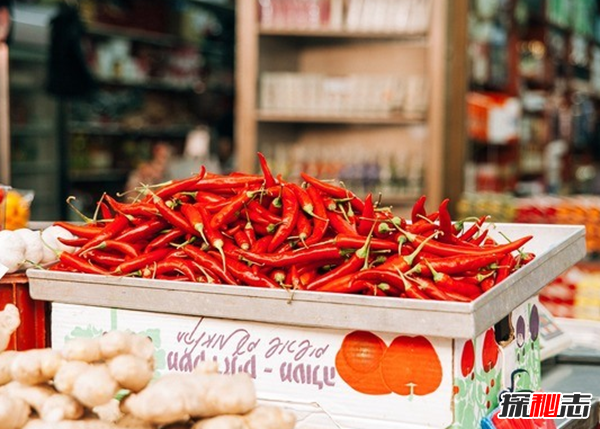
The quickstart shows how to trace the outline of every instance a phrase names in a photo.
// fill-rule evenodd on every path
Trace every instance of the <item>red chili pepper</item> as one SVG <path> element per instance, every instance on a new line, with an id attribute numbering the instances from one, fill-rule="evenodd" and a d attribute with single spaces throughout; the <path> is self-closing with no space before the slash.
<path id="1" fill-rule="evenodd" d="M 495 254 L 501 255 L 518 249 L 531 240 L 534 236 L 528 235 L 520 238 L 514 241 L 509 243 L 488 248 L 475 248 L 464 246 L 452 245 L 431 241 L 427 242 L 423 248 L 425 251 L 442 256 L 458 256 L 468 254 L 473 254 L 481 256 Z M 406 235 L 405 236 L 414 244 L 419 245 L 426 239 L 421 236 L 412 234 Z"/>
<path id="2" fill-rule="evenodd" d="M 421 220 L 414 224 L 406 225 L 406 230 L 411 233 L 416 234 L 422 235 L 432 231 L 435 231 L 439 226 L 433 222 L 426 220 Z"/>
<path id="3" fill-rule="evenodd" d="M 100 210 L 101 215 L 104 220 L 109 220 L 114 218 L 114 216 L 107 204 L 103 201 L 102 200 L 97 203 L 97 204 Z M 106 194 L 103 194 L 104 197 L 106 197 Z"/>
<path id="4" fill-rule="evenodd" d="M 224 255 L 225 240 L 223 236 L 220 231 L 211 227 L 209 221 L 209 216 L 207 212 L 202 205 L 195 205 L 201 216 L 203 222 L 204 228 L 204 232 L 207 242 L 216 249 L 220 254 L 222 259 L 223 265 L 223 269 L 225 269 L 225 253 Z"/>
<path id="5" fill-rule="evenodd" d="M 250 250 L 254 254 L 262 255 L 266 253 L 273 236 L 271 235 L 265 235 L 259 239 L 252 245 Z"/>
<path id="6" fill-rule="evenodd" d="M 297 218 L 296 225 L 298 236 L 301 242 L 305 243 L 307 239 L 311 236 L 312 232 L 312 225 L 310 221 L 303 213 L 299 213 Z"/>
<path id="7" fill-rule="evenodd" d="M 372 282 L 385 283 L 398 290 L 398 295 L 404 291 L 404 283 L 400 275 L 396 272 L 389 270 L 384 270 L 376 268 L 372 268 L 370 269 L 364 270 L 357 273 L 353 280 L 354 281 L 364 280 Z"/>
<path id="8" fill-rule="evenodd" d="M 479 230 L 480 232 L 481 227 L 489 217 L 488 215 L 485 215 L 480 217 L 477 221 L 470 226 L 468 230 L 464 231 L 460 236 L 459 238 L 463 241 L 464 241 L 468 242 Z"/>
<path id="9" fill-rule="evenodd" d="M 327 211 L 327 217 L 329 220 L 330 224 L 334 231 L 338 234 L 352 235 L 357 236 L 357 232 L 355 227 L 349 222 L 340 214 L 332 211 Z"/>
<path id="10" fill-rule="evenodd" d="M 281 198 L 279 197 L 275 197 L 270 203 L 268 209 L 270 212 L 278 216 L 281 214 L 282 205 Z"/>
<path id="11" fill-rule="evenodd" d="M 88 238 L 82 237 L 81 237 L 70 239 L 62 237 L 57 237 L 58 241 L 67 246 L 76 247 L 80 247 L 86 244 L 88 240 Z"/>
<path id="12" fill-rule="evenodd" d="M 248 243 L 249 243 L 251 247 L 256 241 L 257 240 L 254 229 L 251 222 L 246 222 L 244 226 L 243 230 L 247 237 L 248 241 Z"/>
<path id="13" fill-rule="evenodd" d="M 190 265 L 188 265 L 186 261 L 179 258 L 167 258 L 169 259 L 158 261 L 151 269 L 152 275 L 158 278 L 165 274 L 174 272 L 184 275 L 180 280 L 187 280 L 192 282 L 196 282 L 198 277 Z"/>
<path id="14" fill-rule="evenodd" d="M 347 199 L 351 204 L 354 209 L 362 213 L 364 210 L 364 203 L 354 194 L 350 191 L 346 189 L 326 183 L 304 173 L 300 173 L 303 180 L 310 184 L 324 193 L 334 198 L 339 199 Z"/>
<path id="15" fill-rule="evenodd" d="M 193 245 L 187 245 L 182 247 L 182 250 L 193 260 L 201 266 L 209 270 L 217 276 L 222 281 L 226 284 L 234 285 L 238 284 L 236 280 L 221 264 L 208 253 Z"/>
<path id="16" fill-rule="evenodd" d="M 337 277 L 333 279 L 318 289 L 319 292 L 349 293 L 357 293 L 363 291 L 364 285 L 359 282 L 352 282 L 352 280 L 357 273 L 351 273 L 343 276 Z"/>
<path id="17" fill-rule="evenodd" d="M 345 248 L 356 249 L 362 247 L 369 239 L 371 244 L 371 249 L 376 250 L 383 250 L 398 251 L 398 244 L 392 241 L 384 240 L 386 239 L 370 238 L 356 235 L 338 234 L 334 240 L 335 244 L 340 248 Z"/>
<path id="18" fill-rule="evenodd" d="M 296 265 L 292 265 L 288 270 L 285 282 L 292 287 L 293 290 L 304 290 L 305 286 L 302 281 L 299 271 Z"/>
<path id="19" fill-rule="evenodd" d="M 312 200 L 310 196 L 307 191 L 300 186 L 294 183 L 290 183 L 289 185 L 293 191 L 299 203 L 302 210 L 306 213 L 311 216 L 315 216 L 314 209 L 314 205 Z"/>
<path id="20" fill-rule="evenodd" d="M 289 187 L 284 186 L 282 189 L 282 197 L 283 207 L 282 220 L 273 237 L 273 239 L 269 245 L 268 252 L 273 252 L 288 238 L 296 223 L 299 213 L 299 206 L 295 195 Z"/>
<path id="21" fill-rule="evenodd" d="M 439 239 L 441 242 L 448 243 L 453 243 L 454 233 L 451 218 L 449 213 L 448 208 L 449 199 L 444 199 L 439 207 L 439 228 L 442 233 Z"/>
<path id="22" fill-rule="evenodd" d="M 52 224 L 55 226 L 59 226 L 65 229 L 78 237 L 88 238 L 90 239 L 95 237 L 103 231 L 103 227 L 98 226 L 90 224 L 82 225 L 76 225 L 68 222 L 62 221 L 57 221 Z"/>
<path id="23" fill-rule="evenodd" d="M 139 254 L 135 247 L 130 244 L 126 242 L 115 240 L 108 239 L 95 246 L 89 248 L 83 252 L 81 252 L 82 255 L 86 252 L 93 249 L 98 250 L 110 250 L 115 251 L 121 254 L 130 258 L 136 258 Z"/>
<path id="24" fill-rule="evenodd" d="M 430 270 L 433 277 L 433 280 L 443 291 L 461 295 L 473 299 L 479 296 L 482 292 L 480 288 L 474 285 L 467 283 L 462 283 L 454 279 L 446 273 L 440 272 L 435 270 L 432 265 L 427 262 L 426 263 Z"/>
<path id="25" fill-rule="evenodd" d="M 87 260 L 77 255 L 68 253 L 63 251 L 59 253 L 59 261 L 67 266 L 75 269 L 79 272 L 89 274 L 109 275 L 108 271 L 100 267 L 93 265 Z"/>
<path id="26" fill-rule="evenodd" d="M 469 241 L 468 242 L 475 245 L 476 246 L 480 246 L 487 237 L 488 231 L 490 230 L 486 229 L 482 231 L 481 231 L 479 235 Z"/>
<path id="27" fill-rule="evenodd" d="M 273 267 L 283 267 L 295 264 L 297 265 L 315 262 L 320 262 L 324 264 L 331 262 L 338 261 L 343 257 L 341 250 L 334 245 L 325 245 L 312 248 L 303 248 L 299 250 L 283 253 L 269 254 L 240 251 L 240 254 L 249 261 Z"/>
<path id="28" fill-rule="evenodd" d="M 226 197 L 210 192 L 205 192 L 199 191 L 195 193 L 195 198 L 197 203 L 201 203 L 206 205 L 222 203 L 227 201 Z"/>
<path id="29" fill-rule="evenodd" d="M 262 170 L 265 184 L 265 187 L 270 187 L 276 185 L 277 183 L 271 172 L 266 159 L 262 153 L 257 151 L 257 155 L 259 160 L 260 166 Z"/>
<path id="30" fill-rule="evenodd" d="M 78 250 L 78 253 L 80 253 L 95 247 L 99 245 L 104 241 L 112 238 L 116 236 L 122 232 L 129 225 L 129 221 L 124 215 L 118 214 L 114 219 L 103 228 L 101 232 L 94 237 L 89 239 L 87 243 Z"/>
<path id="31" fill-rule="evenodd" d="M 508 277 L 508 276 L 512 271 L 516 265 L 516 259 L 511 253 L 507 253 L 498 263 L 498 269 L 496 273 L 494 284 L 498 284 L 499 283 Z"/>
<path id="32" fill-rule="evenodd" d="M 115 254 L 98 250 L 90 250 L 80 257 L 87 259 L 90 263 L 99 265 L 107 269 L 112 270 L 124 261 L 123 256 Z"/>
<path id="33" fill-rule="evenodd" d="M 167 248 L 160 248 L 148 253 L 144 253 L 135 258 L 125 261 L 116 268 L 113 273 L 119 275 L 125 275 L 144 268 L 149 265 L 160 261 L 166 258 L 174 250 Z"/>
<path id="34" fill-rule="evenodd" d="M 278 216 L 274 214 L 264 207 L 256 200 L 252 200 L 247 206 L 247 211 L 248 216 L 253 222 L 267 225 L 270 224 L 279 224 L 282 219 Z"/>
<path id="35" fill-rule="evenodd" d="M 365 246 L 356 252 L 346 261 L 317 279 L 307 286 L 307 289 L 312 290 L 318 290 L 334 279 L 340 277 L 357 272 L 365 265 L 365 261 L 368 256 L 368 246 Z"/>
<path id="36" fill-rule="evenodd" d="M 242 230 L 241 229 L 236 232 L 233 235 L 234 240 L 239 247 L 244 250 L 249 250 L 250 248 L 250 244 L 246 233 Z"/>
<path id="37" fill-rule="evenodd" d="M 231 176 L 208 178 L 200 179 L 193 187 L 193 189 L 199 191 L 211 191 L 222 190 L 239 187 L 246 187 L 254 185 L 259 185 L 263 182 L 263 177 L 253 176 L 245 176 Z"/>
<path id="38" fill-rule="evenodd" d="M 184 179 L 170 181 L 158 190 L 155 195 L 164 200 L 169 198 L 175 194 L 186 191 L 194 191 L 196 186 L 199 180 L 200 181 L 205 177 L 206 173 L 205 167 L 206 166 L 202 165 L 199 173 L 188 178 Z"/>
<path id="39" fill-rule="evenodd" d="M 210 225 L 213 229 L 217 229 L 227 224 L 236 219 L 245 204 L 253 198 L 255 194 L 248 191 L 240 192 L 240 193 L 232 199 L 229 200 L 227 205 L 214 215 L 210 220 Z"/>
<path id="40" fill-rule="evenodd" d="M 307 192 L 313 204 L 313 227 L 311 236 L 304 242 L 308 246 L 318 243 L 324 236 L 329 223 L 325 206 L 318 190 L 313 187 L 308 187 Z"/>
<path id="41" fill-rule="evenodd" d="M 197 231 L 190 224 L 182 213 L 169 208 L 165 201 L 158 196 L 154 196 L 152 201 L 158 210 L 163 219 L 175 228 L 180 229 L 184 231 L 189 234 L 196 235 Z"/>
<path id="42" fill-rule="evenodd" d="M 486 292 L 495 286 L 495 282 L 493 277 L 488 277 L 482 281 L 480 285 L 483 292 Z"/>
<path id="43" fill-rule="evenodd" d="M 375 207 L 373 201 L 372 195 L 370 192 L 365 199 L 365 208 L 361 215 L 356 229 L 357 229 L 358 234 L 366 236 L 370 233 L 375 223 Z"/>
<path id="44" fill-rule="evenodd" d="M 151 241 L 147 244 L 144 250 L 145 252 L 149 252 L 155 250 L 159 248 L 165 247 L 176 242 L 180 238 L 187 234 L 183 231 L 178 229 L 172 229 L 167 232 L 157 236 Z"/>
<path id="45" fill-rule="evenodd" d="M 278 284 L 268 277 L 258 272 L 256 273 L 249 269 L 247 265 L 230 256 L 226 256 L 226 264 L 231 273 L 237 278 L 242 285 L 275 288 L 281 288 Z"/>
<path id="46" fill-rule="evenodd" d="M 124 215 L 140 217 L 146 218 L 151 217 L 158 215 L 158 210 L 151 204 L 147 202 L 123 203 L 117 201 L 108 195 L 104 196 L 110 206 L 115 212 L 120 213 Z"/>
<path id="47" fill-rule="evenodd" d="M 477 254 L 473 255 L 462 255 L 433 259 L 429 259 L 417 263 L 413 270 L 423 276 L 433 276 L 431 268 L 437 271 L 452 275 L 460 275 L 470 271 L 476 271 L 491 264 L 498 262 L 501 256 L 497 254 L 487 254 L 482 255 Z"/>
<path id="48" fill-rule="evenodd" d="M 423 219 L 427 214 L 425 208 L 426 196 L 422 195 L 415 203 L 412 208 L 411 213 L 411 218 L 412 224 L 415 224 Z"/>
<path id="49" fill-rule="evenodd" d="M 127 230 L 117 237 L 116 237 L 117 240 L 133 243 L 153 236 L 154 234 L 163 229 L 167 226 L 167 223 L 161 219 L 152 219 L 154 220 L 149 220 L 142 224 L 133 228 Z"/>
<path id="50" fill-rule="evenodd" d="M 418 288 L 423 292 L 430 298 L 436 300 L 448 301 L 452 299 L 434 283 L 432 279 L 418 276 L 412 277 L 409 279 L 416 284 Z"/>

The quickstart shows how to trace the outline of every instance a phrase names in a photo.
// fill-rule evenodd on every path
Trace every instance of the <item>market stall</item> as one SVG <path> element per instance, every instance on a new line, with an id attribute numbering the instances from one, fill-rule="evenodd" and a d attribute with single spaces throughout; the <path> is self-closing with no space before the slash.
<path id="1" fill-rule="evenodd" d="M 399 218 L 370 195 L 363 199 L 343 187 L 303 174 L 304 187 L 273 174 L 261 156 L 262 175 L 235 174 L 224 176 L 204 172 L 152 188 L 142 187 L 127 202 L 104 196 L 93 218 L 82 224 L 58 222 L 51 226 L 69 234 L 53 236 L 55 262 L 48 269 L 28 268 L 29 291 L 34 299 L 52 302 L 51 347 L 61 350 L 76 339 L 101 337 L 106 332 L 126 330 L 152 337 L 157 375 L 191 372 L 201 361 L 216 361 L 222 373 L 249 373 L 254 380 L 259 400 L 295 412 L 298 428 L 345 427 L 396 427 L 400 423 L 417 427 L 475 427 L 498 406 L 498 392 L 509 387 L 535 391 L 541 388 L 539 306 L 536 295 L 542 287 L 585 256 L 585 229 L 581 226 L 490 224 L 485 216 L 474 222 L 450 222 L 446 199 L 435 211 L 427 211 L 424 197 L 415 202 L 410 219 Z M 513 387 L 514 371 L 528 374 Z"/>

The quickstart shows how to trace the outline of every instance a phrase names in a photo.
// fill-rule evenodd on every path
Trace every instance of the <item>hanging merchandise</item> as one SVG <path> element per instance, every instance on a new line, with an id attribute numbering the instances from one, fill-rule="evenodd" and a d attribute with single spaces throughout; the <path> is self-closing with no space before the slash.
<path id="1" fill-rule="evenodd" d="M 47 90 L 52 94 L 61 97 L 83 97 L 90 94 L 95 88 L 94 80 L 85 59 L 81 44 L 84 28 L 80 20 L 78 9 L 74 6 L 62 3 L 58 13 L 51 21 L 50 50 L 48 64 Z"/>

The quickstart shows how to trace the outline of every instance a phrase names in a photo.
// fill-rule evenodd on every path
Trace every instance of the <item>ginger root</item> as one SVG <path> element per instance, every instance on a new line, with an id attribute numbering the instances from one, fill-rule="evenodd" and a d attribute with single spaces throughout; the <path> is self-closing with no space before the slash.
<path id="1" fill-rule="evenodd" d="M 11 375 L 13 380 L 18 381 L 24 384 L 34 385 L 46 382 L 52 380 L 62 364 L 62 358 L 59 352 L 49 349 L 36 349 L 20 352 L 15 356 L 10 365 Z"/>
<path id="2" fill-rule="evenodd" d="M 12 304 L 7 304 L 1 312 L 0 310 L 0 352 L 6 350 L 12 334 L 16 331 L 20 324 L 20 316 L 18 308 Z"/>
<path id="3" fill-rule="evenodd" d="M 5 351 L 0 353 L 0 386 L 4 385 L 8 383 L 13 380 L 12 376 L 11 369 L 12 362 L 19 352 L 14 351 Z"/>
<path id="4" fill-rule="evenodd" d="M 0 395 L 0 428 L 7 429 L 20 429 L 27 423 L 31 411 L 30 407 L 26 402 L 19 398 L 15 398 L 5 395 Z"/>
<path id="5" fill-rule="evenodd" d="M 267 406 L 258 406 L 248 413 L 244 415 L 223 415 L 211 418 L 200 420 L 192 426 L 192 429 L 293 429 L 296 422 L 295 414 L 277 407 Z"/>
<path id="6" fill-rule="evenodd" d="M 256 394 L 252 380 L 248 374 L 242 373 L 231 375 L 194 372 L 190 374 L 169 374 L 165 375 L 139 393 L 128 397 L 124 402 L 122 408 L 125 412 L 152 423 L 161 424 L 168 424 L 195 418 L 211 417 L 223 414 L 243 414 L 248 412 L 256 406 Z"/>

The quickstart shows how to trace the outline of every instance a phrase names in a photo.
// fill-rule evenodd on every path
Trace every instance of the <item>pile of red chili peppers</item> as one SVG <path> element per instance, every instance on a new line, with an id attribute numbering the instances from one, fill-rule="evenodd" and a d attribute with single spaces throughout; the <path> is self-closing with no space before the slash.
<path id="1" fill-rule="evenodd" d="M 393 215 L 389 207 L 380 207 L 370 194 L 363 200 L 349 190 L 302 173 L 303 186 L 273 176 L 263 156 L 258 153 L 263 175 L 231 174 L 226 176 L 207 173 L 204 168 L 197 174 L 185 179 L 172 181 L 156 188 L 144 187 L 136 201 L 120 202 L 106 194 L 99 202 L 97 219 L 84 225 L 56 221 L 78 238 L 62 241 L 79 249 L 73 253 L 62 252 L 53 270 L 81 272 L 85 273 L 302 290 L 455 301 L 471 301 L 503 280 L 512 272 L 533 259 L 534 255 L 520 250 L 531 235 L 501 245 L 487 235 L 486 217 L 478 218 L 467 228 L 463 222 L 452 222 L 448 210 L 448 200 L 444 200 L 436 212 L 426 213 L 424 195 L 413 205 L 410 222 Z"/>

